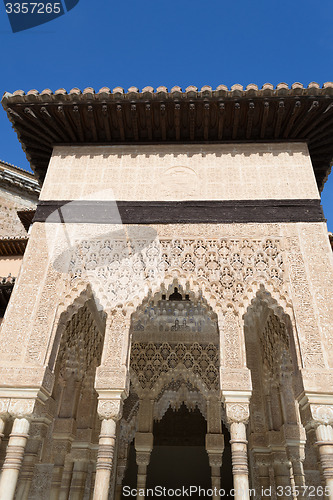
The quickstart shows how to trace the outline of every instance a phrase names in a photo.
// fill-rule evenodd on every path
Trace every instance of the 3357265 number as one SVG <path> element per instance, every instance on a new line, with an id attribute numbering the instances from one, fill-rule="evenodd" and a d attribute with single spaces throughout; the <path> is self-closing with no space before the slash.
<path id="1" fill-rule="evenodd" d="M 59 2 L 52 4 L 53 3 L 31 2 L 26 2 L 20 3 L 14 2 L 16 3 L 6 3 L 5 8 L 6 6 L 6 13 L 9 14 L 61 14 L 61 3 Z"/>

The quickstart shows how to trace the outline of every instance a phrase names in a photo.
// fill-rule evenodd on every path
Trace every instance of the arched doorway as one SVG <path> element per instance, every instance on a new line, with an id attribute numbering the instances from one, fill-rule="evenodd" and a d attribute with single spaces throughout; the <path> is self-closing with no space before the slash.
<path id="1" fill-rule="evenodd" d="M 131 327 L 132 339 L 130 366 L 131 384 L 130 395 L 124 406 L 124 415 L 120 426 L 121 444 L 118 456 L 117 497 L 121 498 L 121 484 L 133 488 L 153 488 L 158 486 L 174 489 L 195 486 L 208 490 L 219 485 L 222 477 L 223 487 L 228 491 L 232 486 L 231 457 L 228 431 L 222 427 L 222 414 L 219 379 L 219 334 L 217 316 L 201 295 L 195 294 L 175 282 L 169 287 L 148 300 L 133 314 Z M 132 446 L 124 446 L 124 441 L 131 442 L 134 438 Z"/>
<path id="2" fill-rule="evenodd" d="M 298 403 L 295 397 L 294 388 L 297 382 L 298 370 L 298 357 L 291 319 L 268 293 L 263 288 L 257 294 L 248 308 L 244 318 L 244 327 L 247 365 L 251 372 L 253 391 L 250 406 L 250 418 L 248 428 L 249 449 L 251 468 L 250 476 L 252 487 L 259 491 L 263 491 L 270 486 L 280 493 L 280 498 L 288 498 L 287 494 L 295 485 L 301 492 L 305 486 L 306 476 L 304 470 L 305 431 L 302 425 Z"/>

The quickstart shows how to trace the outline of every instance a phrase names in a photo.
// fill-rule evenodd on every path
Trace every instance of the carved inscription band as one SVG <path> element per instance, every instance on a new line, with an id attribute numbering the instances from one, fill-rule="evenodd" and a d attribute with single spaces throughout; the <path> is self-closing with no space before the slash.
<path id="1" fill-rule="evenodd" d="M 265 223 L 302 222 L 321 222 L 326 220 L 319 200 L 313 199 L 303 199 L 301 200 L 233 200 L 211 201 L 116 201 L 69 201 L 40 201 L 34 217 L 33 222 L 49 222 L 117 224 L 194 223 Z"/>

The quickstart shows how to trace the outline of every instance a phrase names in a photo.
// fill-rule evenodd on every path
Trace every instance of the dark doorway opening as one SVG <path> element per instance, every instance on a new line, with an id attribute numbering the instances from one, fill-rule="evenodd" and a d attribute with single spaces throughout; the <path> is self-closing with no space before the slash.
<path id="1" fill-rule="evenodd" d="M 152 490 L 157 487 L 169 489 L 188 489 L 192 486 L 200 487 L 208 491 L 211 487 L 211 472 L 207 453 L 205 449 L 205 436 L 207 432 L 207 422 L 198 409 L 190 412 L 183 403 L 178 412 L 169 408 L 160 422 L 155 422 L 153 431 L 154 437 L 154 446 L 147 472 L 147 481 L 146 488 Z M 231 463 L 230 434 L 224 427 L 225 448 L 223 456 L 223 464 L 221 470 L 221 487 L 226 491 L 225 498 L 230 498 L 228 493 L 233 486 Z M 129 486 L 135 490 L 136 482 L 137 467 L 135 463 L 135 453 L 133 443 L 130 450 L 129 463 L 122 486 Z M 204 497 L 192 492 L 190 498 L 195 499 Z M 146 498 L 154 498 L 153 494 L 149 492 Z M 185 495 L 177 498 L 189 498 Z"/>

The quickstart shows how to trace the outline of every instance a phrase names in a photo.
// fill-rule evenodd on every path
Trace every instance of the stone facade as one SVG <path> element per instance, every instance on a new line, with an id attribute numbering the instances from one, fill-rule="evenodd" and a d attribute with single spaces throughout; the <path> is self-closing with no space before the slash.
<path id="1" fill-rule="evenodd" d="M 149 482 L 149 472 L 154 450 L 155 422 L 162 422 L 170 407 L 176 412 L 184 405 L 190 411 L 199 410 L 206 423 L 205 443 L 214 498 L 220 498 L 226 450 L 230 450 L 234 496 L 237 500 L 273 498 L 333 498 L 333 390 L 333 298 L 332 253 L 325 221 L 276 222 L 206 223 L 201 222 L 121 224 L 120 213 L 108 224 L 78 219 L 74 202 L 112 203 L 129 201 L 152 202 L 159 201 L 236 202 L 251 200 L 284 203 L 291 200 L 316 201 L 319 195 L 306 143 L 264 143 L 247 145 L 234 143 L 229 145 L 109 146 L 55 146 L 42 190 L 40 207 L 65 200 L 68 204 L 32 227 L 21 270 L 0 333 L 0 421 L 2 469 L 0 480 L 0 499 L 121 499 L 132 441 L 135 449 L 137 488 L 143 492 Z"/>
<path id="2" fill-rule="evenodd" d="M 27 230 L 18 215 L 19 210 L 25 213 L 35 209 L 40 190 L 39 186 L 33 175 L 9 164 L 0 161 L 0 325 L 15 281 L 18 276 L 22 261 L 23 255 L 27 240 Z"/>

